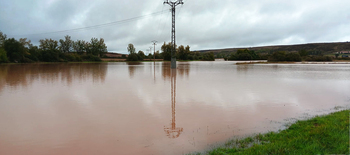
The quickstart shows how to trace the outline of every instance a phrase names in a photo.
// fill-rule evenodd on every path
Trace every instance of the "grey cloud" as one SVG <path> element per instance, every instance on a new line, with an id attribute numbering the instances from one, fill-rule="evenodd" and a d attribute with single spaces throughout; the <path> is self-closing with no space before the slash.
<path id="1" fill-rule="evenodd" d="M 176 28 L 177 44 L 190 45 L 192 50 L 238 47 L 247 47 L 278 44 L 290 44 L 314 42 L 322 42 L 345 41 L 350 40 L 350 13 L 348 9 L 350 1 L 344 0 L 307 0 L 296 0 L 290 1 L 272 0 L 264 1 L 248 0 L 244 1 L 238 0 L 222 0 L 218 1 L 200 0 L 184 0 L 185 5 L 177 7 Z M 101 0 L 97 1 L 91 0 L 82 1 L 70 0 L 0 0 L 0 30 L 10 37 L 26 37 L 36 44 L 39 39 L 50 38 L 58 40 L 69 34 L 75 40 L 79 39 L 88 41 L 93 37 L 105 39 L 109 51 L 126 53 L 126 45 L 132 42 L 139 51 L 149 49 L 152 40 L 159 41 L 156 50 L 160 50 L 160 45 L 170 41 L 171 19 L 170 7 L 163 4 L 163 0 L 150 0 L 146 1 L 132 0 Z M 95 28 L 57 33 L 37 34 L 38 33 L 51 32 L 78 28 L 113 22 L 151 14 L 162 10 L 164 14 L 149 16 L 133 21 Z M 36 34 L 38 35 L 25 35 L 27 34 Z"/>

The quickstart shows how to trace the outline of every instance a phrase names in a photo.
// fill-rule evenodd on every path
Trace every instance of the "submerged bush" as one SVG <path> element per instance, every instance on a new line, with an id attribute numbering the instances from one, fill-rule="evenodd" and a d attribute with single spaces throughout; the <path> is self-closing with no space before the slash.
<path id="1" fill-rule="evenodd" d="M 300 54 L 296 52 L 288 53 L 287 53 L 284 51 L 277 51 L 279 52 L 274 52 L 268 59 L 269 62 L 287 61 L 292 62 L 298 62 L 302 60 Z"/>
<path id="2" fill-rule="evenodd" d="M 286 61 L 286 52 L 284 51 L 277 51 L 279 52 L 274 52 L 268 59 L 269 62 L 285 61 Z"/>
<path id="3" fill-rule="evenodd" d="M 212 52 L 208 52 L 210 53 L 205 53 L 202 55 L 202 59 L 200 60 L 207 61 L 215 61 L 214 53 Z"/>
<path id="4" fill-rule="evenodd" d="M 333 60 L 332 57 L 326 56 L 306 56 L 305 58 L 304 56 L 304 61 L 332 61 Z"/>
<path id="5" fill-rule="evenodd" d="M 87 61 L 102 61 L 99 57 L 92 55 L 85 55 L 81 57 L 82 60 Z"/>
<path id="6" fill-rule="evenodd" d="M 128 58 L 127 56 L 127 61 L 139 61 L 139 58 L 137 54 L 135 53 L 131 53 L 133 54 L 129 54 Z"/>
<path id="7" fill-rule="evenodd" d="M 261 55 L 256 54 L 255 51 L 246 49 L 238 49 L 236 53 L 232 53 L 227 59 L 230 60 L 257 60 L 261 59 L 260 56 Z"/>
<path id="8" fill-rule="evenodd" d="M 302 60 L 300 54 L 298 53 L 288 53 L 287 55 L 286 53 L 285 61 L 300 62 Z"/>

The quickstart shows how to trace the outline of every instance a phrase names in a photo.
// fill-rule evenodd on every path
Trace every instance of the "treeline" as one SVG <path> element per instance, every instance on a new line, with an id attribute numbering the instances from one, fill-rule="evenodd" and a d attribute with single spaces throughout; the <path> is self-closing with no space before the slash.
<path id="1" fill-rule="evenodd" d="M 268 55 L 264 54 L 257 54 L 254 50 L 242 49 L 238 49 L 236 53 L 232 53 L 228 56 L 227 56 L 222 57 L 225 58 L 227 60 L 266 60 L 268 57 Z"/>
<path id="2" fill-rule="evenodd" d="M 166 61 L 170 61 L 171 59 L 172 43 L 167 43 L 169 44 L 164 43 L 161 47 L 161 53 L 158 51 L 153 54 L 155 55 L 149 54 L 150 55 L 145 55 L 143 51 L 138 51 L 136 54 L 136 50 L 133 44 L 129 44 L 127 48 L 129 55 L 127 59 L 129 61 L 141 61 L 145 59 L 153 59 L 155 56 L 155 59 L 162 59 Z M 190 60 L 194 60 L 211 61 L 215 61 L 214 53 L 212 52 L 203 53 L 190 51 L 190 47 L 187 45 L 186 47 L 182 45 L 180 45 L 180 46 L 176 48 L 176 52 L 175 55 L 177 60 L 185 60 L 183 61 Z"/>
<path id="3" fill-rule="evenodd" d="M 343 51 L 348 51 L 350 48 L 350 42 L 336 42 L 332 43 L 312 43 L 293 45 L 279 45 L 269 46 L 251 47 L 247 48 L 250 50 L 254 50 L 256 53 L 267 54 L 272 54 L 279 51 L 294 52 L 298 51 L 305 50 L 309 52 L 309 55 L 329 55 L 336 52 Z M 218 52 L 220 55 L 230 55 L 230 53 L 233 53 L 240 49 L 245 49 L 243 48 L 225 48 L 227 49 L 222 49 L 204 50 L 207 51 L 211 51 L 215 53 L 216 56 Z M 223 58 L 222 56 L 220 57 Z"/>
<path id="4" fill-rule="evenodd" d="M 45 62 L 69 62 L 92 61 L 101 61 L 100 57 L 107 53 L 107 47 L 105 43 L 103 38 L 98 39 L 93 37 L 89 42 L 82 40 L 73 41 L 69 35 L 65 36 L 64 39 L 60 39 L 59 41 L 51 39 L 41 39 L 38 46 L 31 44 L 31 41 L 26 38 L 20 38 L 18 41 L 14 38 L 7 38 L 7 36 L 0 31 L 0 63 L 12 62 L 17 63 Z"/>
<path id="5" fill-rule="evenodd" d="M 322 55 L 321 53 L 313 52 L 315 51 L 310 51 L 302 50 L 298 52 L 292 52 L 280 51 L 274 52 L 271 54 L 266 54 L 257 53 L 253 50 L 243 49 L 238 49 L 236 53 L 232 53 L 229 55 L 225 55 L 221 53 L 219 53 L 215 56 L 218 58 L 223 58 L 226 60 L 267 60 L 270 62 L 277 62 L 286 61 L 290 62 L 311 61 L 331 61 L 334 59 L 331 57 Z"/>
<path id="6" fill-rule="evenodd" d="M 315 53 L 309 51 L 303 50 L 302 50 L 298 52 L 291 52 L 281 51 L 275 52 L 270 56 L 268 58 L 268 62 L 274 62 L 287 61 L 292 62 L 309 61 L 331 61 L 334 59 L 331 57 L 322 55 L 321 53 L 317 55 L 315 55 Z"/>

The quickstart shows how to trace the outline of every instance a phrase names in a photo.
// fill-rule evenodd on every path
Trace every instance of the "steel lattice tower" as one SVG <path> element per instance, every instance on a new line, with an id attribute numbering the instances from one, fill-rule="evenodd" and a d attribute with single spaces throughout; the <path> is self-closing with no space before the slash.
<path id="1" fill-rule="evenodd" d="M 183 4 L 183 1 L 181 0 L 177 0 L 176 2 L 172 2 L 172 1 L 167 0 L 162 4 L 167 4 L 171 6 L 172 14 L 172 33 L 171 40 L 172 44 L 171 59 L 171 68 L 176 68 L 176 54 L 175 56 L 176 50 L 175 29 L 175 10 L 177 9 L 175 9 L 177 5 L 182 4 Z"/>

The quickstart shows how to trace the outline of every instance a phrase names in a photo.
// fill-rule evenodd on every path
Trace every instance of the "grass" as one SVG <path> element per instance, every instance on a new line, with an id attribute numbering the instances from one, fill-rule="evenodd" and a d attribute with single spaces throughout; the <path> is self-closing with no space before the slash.
<path id="1" fill-rule="evenodd" d="M 264 134 L 259 134 L 255 136 L 246 138 L 239 140 L 239 139 L 228 141 L 225 145 L 207 152 L 207 154 L 212 155 L 241 154 L 249 154 L 247 155 L 256 154 L 349 154 L 349 117 L 350 109 L 323 116 L 317 116 L 309 120 L 303 121 L 298 121 L 290 126 L 288 129 L 278 132 L 271 132 Z"/>

